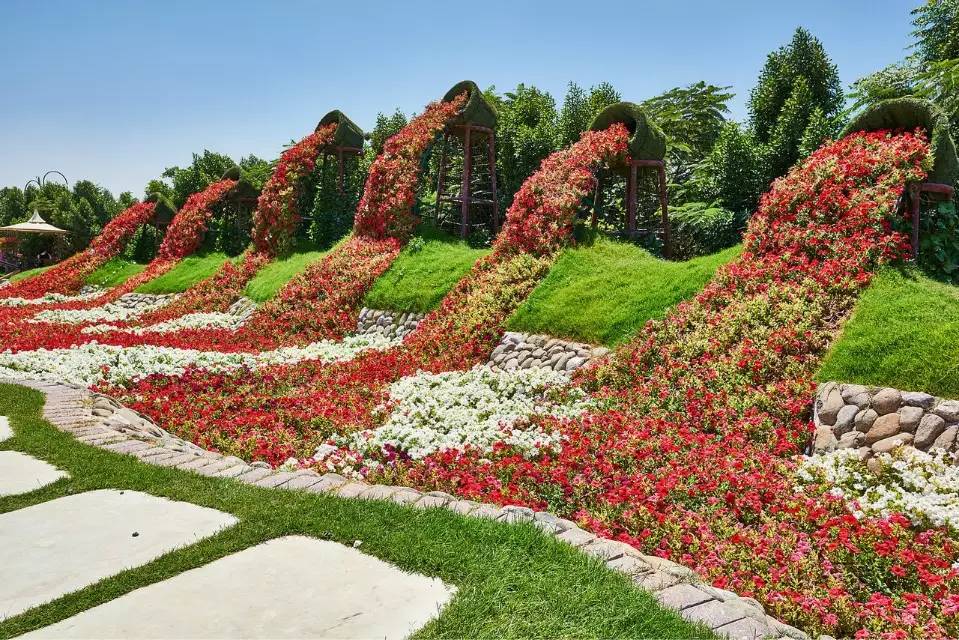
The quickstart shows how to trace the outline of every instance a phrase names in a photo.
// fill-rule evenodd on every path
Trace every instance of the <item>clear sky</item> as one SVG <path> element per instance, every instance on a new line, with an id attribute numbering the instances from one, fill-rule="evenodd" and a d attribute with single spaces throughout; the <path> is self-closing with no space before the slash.
<path id="1" fill-rule="evenodd" d="M 49 169 L 62 170 L 70 180 L 89 178 L 115 191 L 130 190 L 139 196 L 148 180 L 168 166 L 189 164 L 191 153 L 209 149 L 239 157 L 251 153 L 274 159 L 285 143 L 308 133 L 328 110 L 339 107 L 365 129 L 371 126 L 378 111 L 417 111 L 462 78 L 506 91 L 522 81 L 550 91 L 559 103 L 570 80 L 586 86 L 609 80 L 628 100 L 639 101 L 672 87 L 700 80 L 733 87 L 732 116 L 745 117 L 745 101 L 768 52 L 787 42 L 796 26 L 804 26 L 823 41 L 845 84 L 902 57 L 911 40 L 909 11 L 921 0 L 691 0 L 568 2 L 485 1 L 461 2 L 276 1 L 0 0 L 0 185 L 21 185 Z"/>

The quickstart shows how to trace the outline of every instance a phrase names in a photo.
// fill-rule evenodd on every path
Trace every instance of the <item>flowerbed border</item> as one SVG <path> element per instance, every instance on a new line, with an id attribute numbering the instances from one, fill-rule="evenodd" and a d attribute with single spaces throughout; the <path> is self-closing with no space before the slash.
<path id="1" fill-rule="evenodd" d="M 544 532 L 602 561 L 610 568 L 628 576 L 636 586 L 652 593 L 663 606 L 676 610 L 687 620 L 705 624 L 721 637 L 749 639 L 770 638 L 808 640 L 808 635 L 767 615 L 757 601 L 705 584 L 692 569 L 658 557 L 645 555 L 626 543 L 599 537 L 578 527 L 574 522 L 549 513 L 516 506 L 498 506 L 460 499 L 442 491 L 423 492 L 407 487 L 369 484 L 350 480 L 336 473 L 320 474 L 312 470 L 278 471 L 263 463 L 249 464 L 238 458 L 207 451 L 191 443 L 172 436 L 145 418 L 108 396 L 91 392 L 82 387 L 60 383 L 0 379 L 1 382 L 32 388 L 45 395 L 43 417 L 61 430 L 74 436 L 79 442 L 117 453 L 133 456 L 148 464 L 175 468 L 210 477 L 231 478 L 244 483 L 265 488 L 298 490 L 335 495 L 342 498 L 384 500 L 416 508 L 445 508 L 465 516 L 489 519 L 509 524 L 529 522 Z"/>

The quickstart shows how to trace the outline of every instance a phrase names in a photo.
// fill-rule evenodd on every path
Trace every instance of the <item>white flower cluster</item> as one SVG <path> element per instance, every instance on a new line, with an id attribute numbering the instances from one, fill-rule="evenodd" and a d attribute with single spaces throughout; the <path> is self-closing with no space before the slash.
<path id="1" fill-rule="evenodd" d="M 22 298 L 16 297 L 4 298 L 0 298 L 0 306 L 20 307 L 24 306 L 46 304 L 69 302 L 79 302 L 88 301 L 103 295 L 102 289 L 94 289 L 94 290 L 72 296 L 56 293 L 49 293 L 39 298 Z"/>
<path id="2" fill-rule="evenodd" d="M 59 309 L 40 311 L 29 322 L 40 323 L 79 324 L 108 321 L 119 322 L 134 319 L 145 313 L 160 308 L 170 301 L 166 298 L 160 298 L 155 301 L 131 306 L 117 302 L 111 302 L 98 307 L 87 309 L 61 310 Z"/>
<path id="3" fill-rule="evenodd" d="M 164 347 L 146 345 L 126 347 L 99 344 L 95 342 L 64 349 L 58 349 L 0 353 L 0 378 L 64 381 L 91 386 L 103 381 L 120 384 L 141 379 L 153 374 L 181 375 L 189 366 L 219 372 L 245 367 L 251 369 L 271 365 L 292 364 L 305 360 L 317 359 L 325 362 L 349 360 L 361 352 L 370 349 L 386 349 L 397 343 L 377 334 L 349 336 L 341 341 L 321 341 L 301 347 L 286 347 L 262 353 L 228 353 Z"/>
<path id="4" fill-rule="evenodd" d="M 955 466 L 951 455 L 943 451 L 928 454 L 912 447 L 899 447 L 891 452 L 876 455 L 879 467 L 876 472 L 870 471 L 860 460 L 854 449 L 841 449 L 828 453 L 805 458 L 798 469 L 799 479 L 806 483 L 824 482 L 832 486 L 830 493 L 847 501 L 857 518 L 865 516 L 887 516 L 893 513 L 901 513 L 918 526 L 948 527 L 954 531 L 959 531 L 959 467 Z"/>
<path id="5" fill-rule="evenodd" d="M 199 312 L 187 314 L 171 320 L 144 327 L 128 328 L 122 330 L 138 335 L 155 332 L 164 333 L 173 332 L 183 329 L 194 329 L 217 328 L 232 330 L 238 329 L 245 319 L 239 315 L 220 312 Z M 85 334 L 100 334 L 118 330 L 117 326 L 110 324 L 95 324 L 82 329 L 81 332 Z"/>
<path id="6" fill-rule="evenodd" d="M 569 389 L 564 400 L 560 402 L 551 390 L 567 384 L 570 379 L 565 374 L 542 368 L 508 371 L 495 370 L 483 364 L 465 372 L 421 373 L 400 379 L 389 387 L 389 403 L 377 410 L 389 416 L 383 426 L 339 439 L 336 444 L 359 451 L 379 451 L 388 446 L 402 451 L 416 460 L 439 451 L 473 446 L 488 452 L 498 441 L 516 446 L 527 455 L 533 456 L 544 449 L 556 449 L 561 441 L 559 434 L 545 432 L 539 427 L 529 425 L 526 419 L 535 415 L 551 415 L 561 417 L 575 417 L 590 406 L 585 393 L 578 389 Z M 331 453 L 328 447 L 318 454 L 319 459 Z"/>

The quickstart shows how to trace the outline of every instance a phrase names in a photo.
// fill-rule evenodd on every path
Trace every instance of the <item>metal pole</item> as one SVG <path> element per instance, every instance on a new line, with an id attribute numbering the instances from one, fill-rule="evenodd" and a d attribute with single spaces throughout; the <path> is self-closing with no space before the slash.
<path id="1" fill-rule="evenodd" d="M 493 230 L 494 234 L 498 232 L 500 227 L 499 220 L 498 198 L 497 187 L 496 165 L 495 146 L 495 135 L 491 129 L 488 134 L 488 142 L 489 168 L 491 176 L 491 180 L 493 208 Z"/>
<path id="2" fill-rule="evenodd" d="M 469 217 L 469 199 L 472 157 L 471 156 L 471 127 L 466 124 L 464 135 L 464 161 L 461 194 L 462 201 L 461 206 L 461 238 L 465 239 L 468 235 Z"/>
<path id="3" fill-rule="evenodd" d="M 661 165 L 657 167 L 659 196 L 661 208 L 664 248 L 663 249 L 664 257 L 671 258 L 671 249 L 670 226 L 668 214 L 668 195 L 666 187 L 666 178 L 664 166 Z"/>

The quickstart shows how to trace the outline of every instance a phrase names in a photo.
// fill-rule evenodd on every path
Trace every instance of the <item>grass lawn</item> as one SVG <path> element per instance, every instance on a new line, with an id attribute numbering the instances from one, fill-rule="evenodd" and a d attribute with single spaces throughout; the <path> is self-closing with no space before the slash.
<path id="1" fill-rule="evenodd" d="M 959 398 L 959 287 L 943 284 L 923 276 L 914 269 L 901 270 L 890 268 L 880 272 L 859 300 L 852 316 L 845 324 L 839 337 L 830 350 L 816 378 L 822 381 L 833 380 L 922 391 L 949 398 Z"/>
<path id="2" fill-rule="evenodd" d="M 114 258 L 106 263 L 86 278 L 86 283 L 107 288 L 113 287 L 122 284 L 130 277 L 139 273 L 144 270 L 146 266 L 138 263 L 118 258 Z"/>
<path id="3" fill-rule="evenodd" d="M 135 290 L 141 293 L 158 294 L 177 293 L 185 291 L 202 280 L 214 274 L 229 258 L 226 254 L 215 252 L 191 255 L 183 259 L 172 269 L 166 273 L 140 286 Z"/>
<path id="4" fill-rule="evenodd" d="M 9 415 L 16 437 L 0 443 L 0 449 L 19 450 L 43 459 L 70 473 L 70 477 L 24 495 L 0 498 L 0 514 L 67 495 L 103 488 L 136 490 L 221 510 L 235 515 L 240 523 L 211 537 L 0 622 L 0 637 L 9 638 L 60 620 L 134 590 L 275 537 L 300 534 L 350 544 L 361 539 L 363 551 L 410 571 L 438 577 L 459 589 L 441 616 L 416 634 L 416 638 L 467 637 L 697 638 L 714 636 L 659 607 L 650 595 L 633 587 L 628 578 L 606 568 L 600 563 L 542 534 L 531 525 L 512 526 L 459 516 L 445 509 L 418 510 L 388 503 L 347 500 L 304 492 L 261 489 L 226 479 L 215 479 L 141 463 L 137 459 L 85 446 L 43 420 L 40 413 L 43 400 L 41 393 L 13 385 L 0 385 L 0 415 Z"/>
<path id="5" fill-rule="evenodd" d="M 275 260 L 260 270 L 252 280 L 246 285 L 245 296 L 257 302 L 263 302 L 274 296 L 280 288 L 292 278 L 301 272 L 311 263 L 323 257 L 328 252 L 315 250 L 294 253 L 285 258 Z"/>
<path id="6" fill-rule="evenodd" d="M 23 271 L 13 276 L 9 279 L 12 282 L 16 282 L 39 274 L 45 271 L 51 267 L 47 266 L 45 267 L 39 267 Z"/>
<path id="7" fill-rule="evenodd" d="M 364 304 L 372 308 L 405 312 L 410 311 L 425 313 L 437 307 L 444 296 L 469 270 L 478 259 L 487 253 L 489 249 L 476 249 L 446 233 L 424 225 L 420 229 L 419 236 L 424 242 L 412 241 L 400 254 L 388 271 L 377 280 L 367 295 Z"/>
<path id="8" fill-rule="evenodd" d="M 563 252 L 544 280 L 510 319 L 508 325 L 511 330 L 545 334 L 593 343 L 613 345 L 623 342 L 640 329 L 647 320 L 662 317 L 670 307 L 696 294 L 709 280 L 718 266 L 735 258 L 741 249 L 737 246 L 712 255 L 681 262 L 672 262 L 659 259 L 635 245 L 598 237 L 591 245 L 568 249 Z"/>

